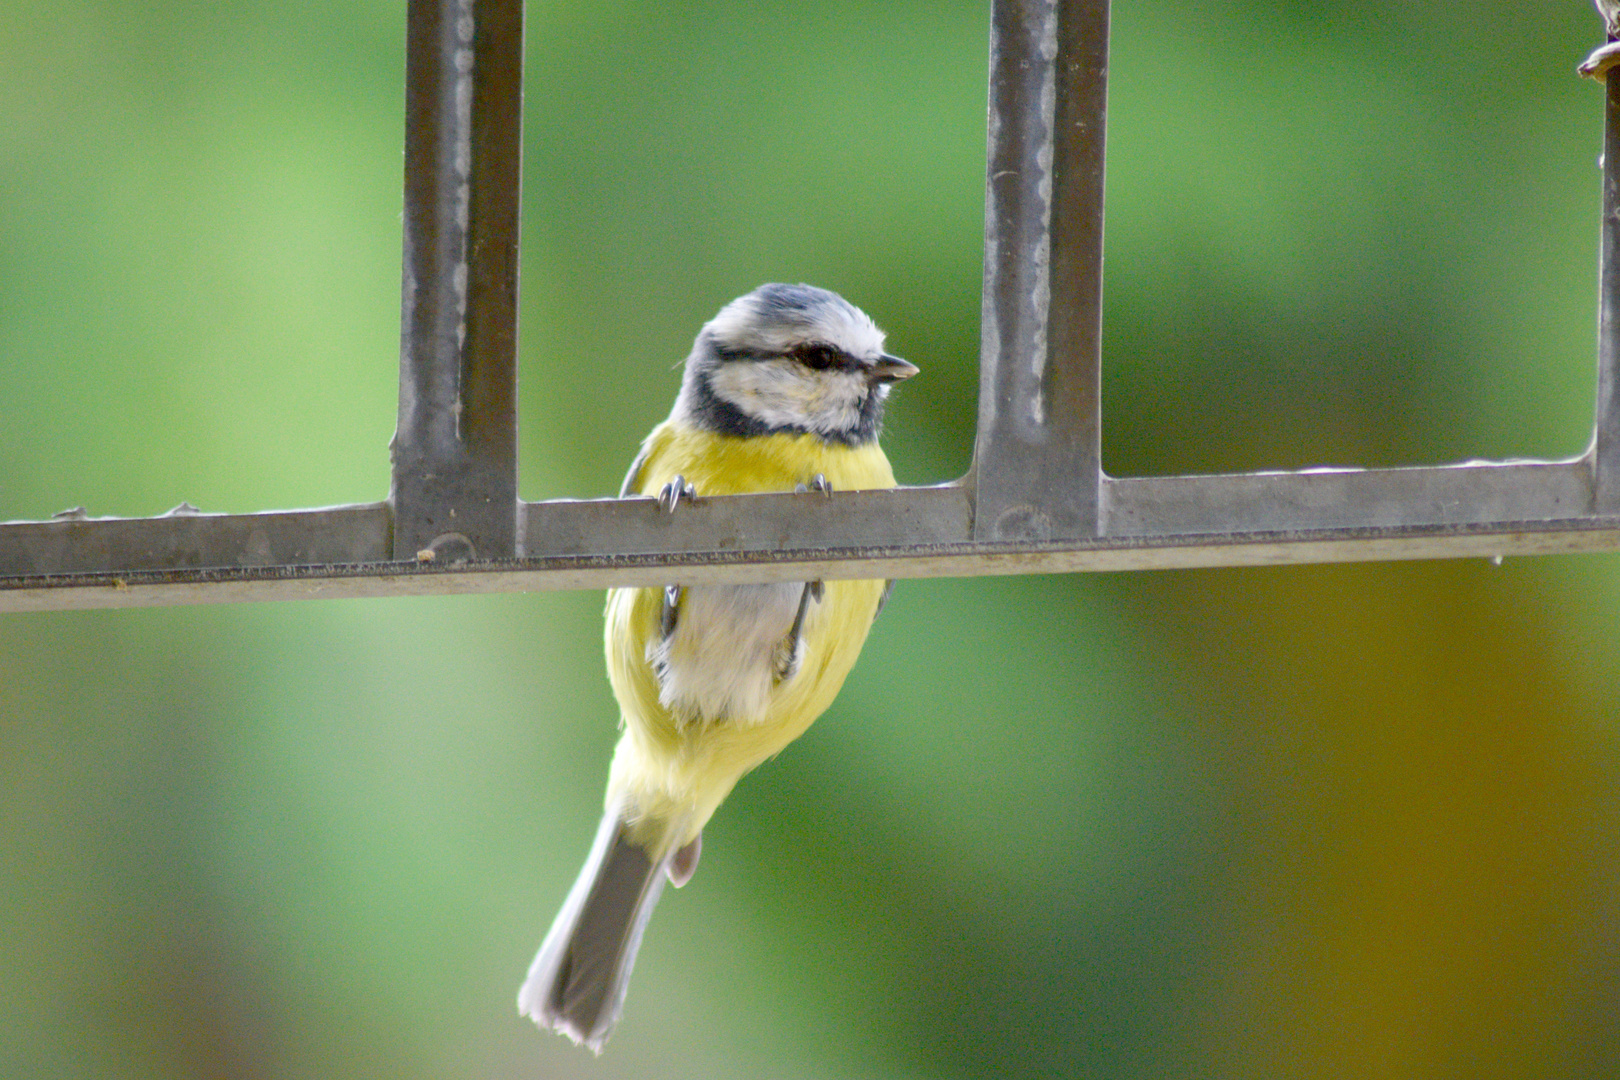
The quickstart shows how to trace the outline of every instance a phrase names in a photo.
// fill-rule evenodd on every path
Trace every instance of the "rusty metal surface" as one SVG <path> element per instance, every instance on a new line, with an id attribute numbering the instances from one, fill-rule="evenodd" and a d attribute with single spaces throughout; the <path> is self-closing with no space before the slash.
<path id="1" fill-rule="evenodd" d="M 390 558 L 388 505 L 381 503 L 240 515 L 206 514 L 184 506 L 158 518 L 93 518 L 72 510 L 42 522 L 0 522 L 0 588 L 13 589 L 32 578 L 79 574 L 120 574 L 141 571 L 181 571 L 207 568 L 366 563 Z"/>
<path id="2" fill-rule="evenodd" d="M 970 483 L 979 493 L 975 537 L 981 540 L 1037 540 L 1094 535 L 1099 525 L 1100 445 L 1100 363 L 1104 167 L 1108 38 L 1108 0 L 994 0 L 991 13 L 985 244 L 978 427 Z"/>
<path id="3" fill-rule="evenodd" d="M 155 519 L 76 519 L 0 525 L 0 611 L 323 597 L 460 593 L 663 584 L 678 569 L 681 580 L 700 583 L 878 576 L 897 577 L 1151 569 L 1390 559 L 1506 556 L 1620 549 L 1620 515 L 1593 512 L 1590 460 L 1483 464 L 1400 470 L 1334 471 L 1110 480 L 1106 487 L 1108 535 L 1064 540 L 979 541 L 973 537 L 971 491 L 960 485 L 887 491 L 709 497 L 664 514 L 651 499 L 555 501 L 523 505 L 532 557 L 456 565 L 435 560 L 384 560 L 387 508 L 382 504 L 260 515 L 185 515 Z M 305 535 L 323 538 L 319 547 L 276 549 Z"/>
<path id="4" fill-rule="evenodd" d="M 1483 525 L 1495 522 L 1576 522 L 1594 515 L 1591 461 L 1586 458 L 1562 462 L 1473 463 L 1445 466 L 1366 470 L 1332 469 L 1223 475 L 1114 479 L 1106 481 L 1106 533 L 1112 537 L 1284 533 L 1308 530 L 1415 529 L 1463 524 Z"/>
<path id="5" fill-rule="evenodd" d="M 402 559 L 431 548 L 445 557 L 511 558 L 517 551 L 516 367 L 522 77 L 522 0 L 410 0 L 408 7 L 400 396 L 393 455 L 394 556 Z"/>
<path id="6" fill-rule="evenodd" d="M 1606 76 L 1605 132 L 1602 175 L 1598 325 L 1598 369 L 1594 445 L 1597 505 L 1607 512 L 1620 511 L 1620 68 L 1614 68 Z"/>
<path id="7" fill-rule="evenodd" d="M 1278 533 L 1140 537 L 1034 544 L 965 542 L 957 544 L 644 555 L 559 556 L 512 562 L 443 566 L 431 563 L 253 567 L 68 575 L 0 579 L 0 612 L 326 598 L 479 593 L 661 585 L 676 567 L 681 581 L 693 584 L 872 577 L 918 577 L 1114 571 L 1460 557 L 1491 558 L 1620 550 L 1620 516 L 1568 521 L 1318 530 Z"/>
<path id="8" fill-rule="evenodd" d="M 1620 73 L 1608 75 L 1600 287 L 1599 387 L 1593 448 L 1580 460 L 1144 478 L 1105 478 L 1098 467 L 1097 365 L 1107 13 L 1105 0 L 999 0 L 994 4 L 981 421 L 973 471 L 956 484 L 890 491 L 703 497 L 667 515 L 650 499 L 519 502 L 515 495 L 516 105 L 520 100 L 521 20 L 516 0 L 416 0 L 411 5 L 406 251 L 400 419 L 392 502 L 244 515 L 204 514 L 184 505 L 158 519 L 109 519 L 69 511 L 49 521 L 0 523 L 0 612 L 254 600 L 534 590 L 690 583 L 1121 570 L 1393 559 L 1508 556 L 1620 549 Z"/>

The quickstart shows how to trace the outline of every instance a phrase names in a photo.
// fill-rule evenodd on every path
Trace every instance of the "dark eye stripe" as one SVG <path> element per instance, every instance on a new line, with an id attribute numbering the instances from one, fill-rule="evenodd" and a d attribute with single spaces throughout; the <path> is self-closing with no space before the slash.
<path id="1" fill-rule="evenodd" d="M 801 346 L 791 352 L 795 360 L 814 370 L 845 369 L 854 365 L 855 361 L 846 354 L 830 346 L 817 344 Z"/>

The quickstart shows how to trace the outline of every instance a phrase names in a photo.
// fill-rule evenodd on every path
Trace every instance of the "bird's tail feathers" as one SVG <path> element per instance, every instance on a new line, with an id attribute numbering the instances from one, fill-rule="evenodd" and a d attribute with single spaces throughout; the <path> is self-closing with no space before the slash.
<path id="1" fill-rule="evenodd" d="M 542 1027 L 550 1027 L 598 1053 L 618 1018 L 642 935 L 678 852 L 656 860 L 629 839 L 618 805 L 609 805 L 585 865 L 536 956 L 518 996 L 518 1009 Z"/>

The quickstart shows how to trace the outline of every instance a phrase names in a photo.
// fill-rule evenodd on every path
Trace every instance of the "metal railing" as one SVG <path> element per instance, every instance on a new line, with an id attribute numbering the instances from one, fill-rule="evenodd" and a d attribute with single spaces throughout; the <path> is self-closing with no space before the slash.
<path id="1" fill-rule="evenodd" d="M 92 518 L 70 511 L 48 521 L 0 523 L 0 611 L 323 597 L 500 591 L 664 584 L 676 567 L 683 582 L 803 580 L 808 577 L 906 577 L 1527 554 L 1620 549 L 1620 73 L 1607 75 L 1596 416 L 1593 444 L 1581 458 L 1373 470 L 1334 469 L 1152 478 L 1109 478 L 1100 466 L 1100 314 L 1108 23 L 1108 0 L 993 0 L 991 25 L 985 268 L 978 431 L 971 470 L 953 484 L 885 491 L 709 497 L 669 516 L 648 499 L 523 502 L 516 497 L 516 339 L 522 0 L 410 0 L 408 16 L 404 254 L 400 402 L 390 500 L 363 505 L 241 515 L 204 514 L 184 505 L 157 519 Z"/>

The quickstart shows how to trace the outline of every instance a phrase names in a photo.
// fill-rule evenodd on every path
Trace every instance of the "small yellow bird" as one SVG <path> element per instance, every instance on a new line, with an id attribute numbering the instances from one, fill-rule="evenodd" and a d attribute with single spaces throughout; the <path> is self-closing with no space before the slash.
<path id="1" fill-rule="evenodd" d="M 612 762 L 602 821 L 589 857 L 535 958 L 518 996 L 519 1012 L 598 1052 L 618 1018 L 640 939 L 666 878 L 680 887 L 696 869 L 703 827 L 740 777 L 795 739 L 830 705 L 852 667 L 888 590 L 881 580 L 611 589 L 606 604 L 606 655 L 611 685 L 621 710 L 623 731 Z M 884 351 L 884 335 L 867 315 L 834 293 L 807 285 L 767 284 L 725 306 L 696 337 L 671 416 L 649 434 L 624 483 L 620 496 L 655 494 L 670 513 L 695 496 L 776 491 L 891 488 L 896 480 L 877 441 L 889 388 L 919 368 Z"/>

